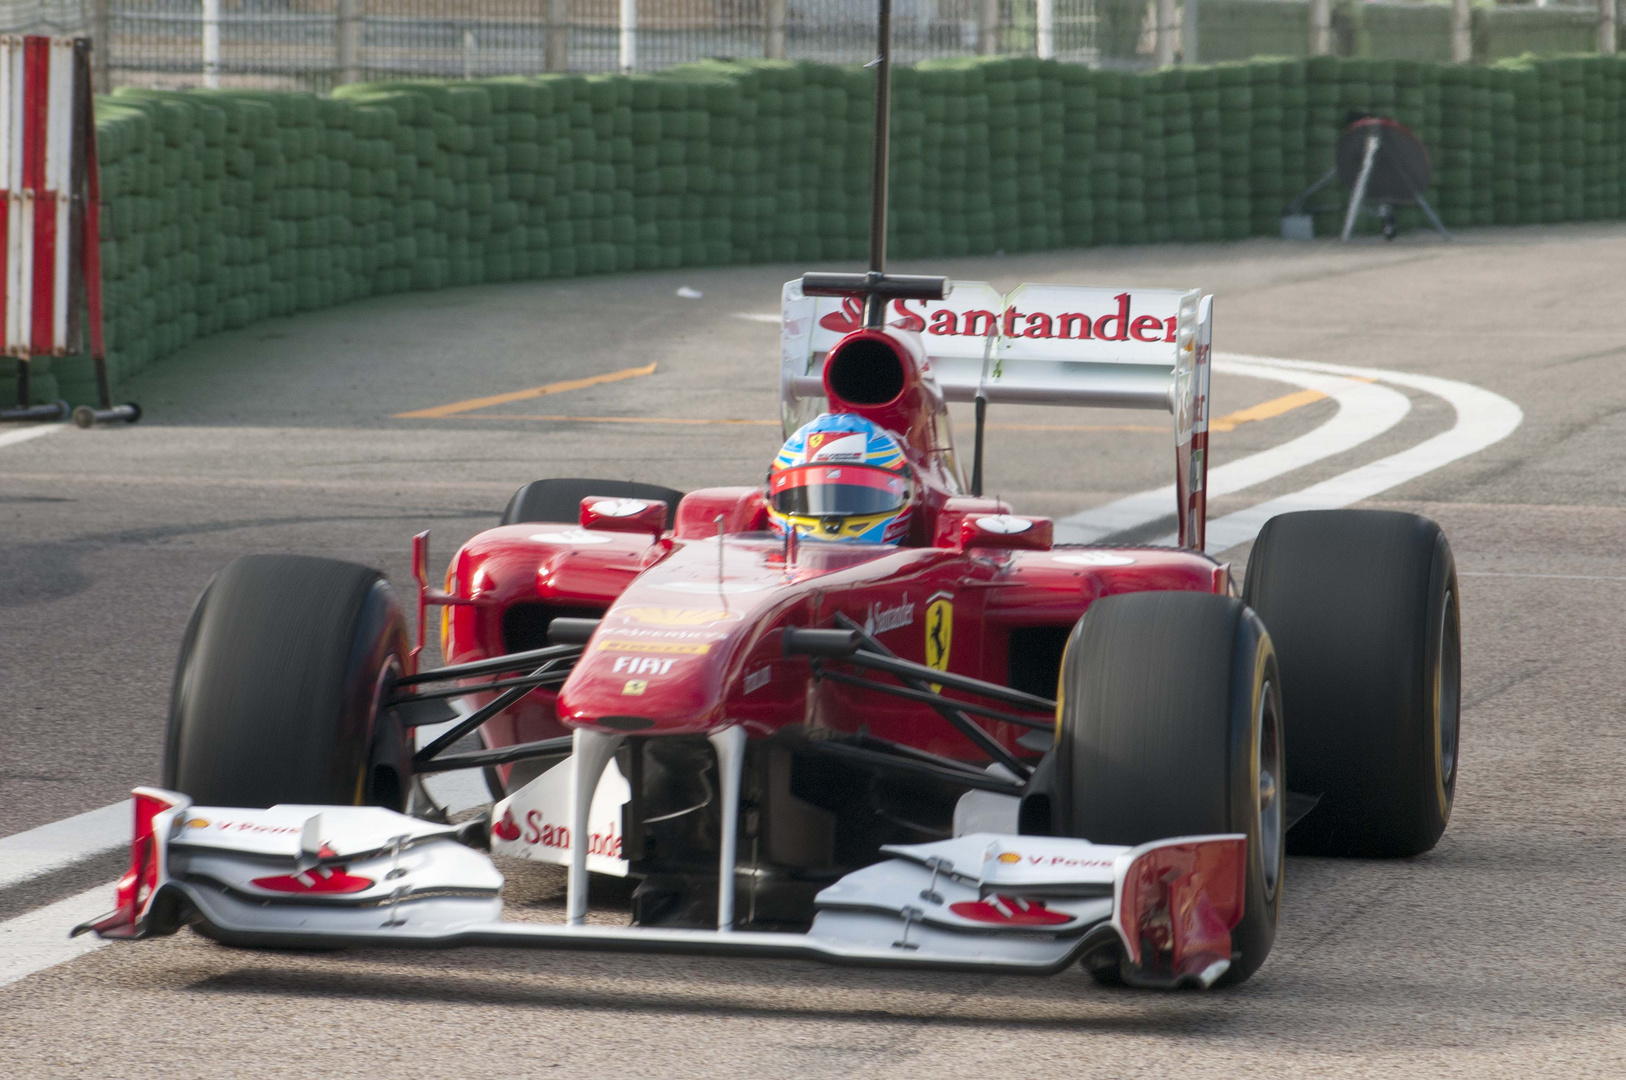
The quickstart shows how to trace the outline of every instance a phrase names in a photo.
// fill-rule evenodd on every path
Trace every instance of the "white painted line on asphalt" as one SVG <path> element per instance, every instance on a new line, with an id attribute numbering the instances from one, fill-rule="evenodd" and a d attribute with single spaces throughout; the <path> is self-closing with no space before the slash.
<path id="1" fill-rule="evenodd" d="M 109 912 L 116 905 L 115 887 L 108 883 L 0 923 L 0 987 L 19 981 L 32 974 L 74 959 L 107 943 L 92 933 L 71 939 L 68 932 L 75 926 Z"/>
<path id="2" fill-rule="evenodd" d="M 778 313 L 758 313 L 740 312 L 735 314 L 734 318 L 753 322 L 777 325 L 781 324 L 782 318 Z"/>
<path id="3" fill-rule="evenodd" d="M 1519 406 L 1496 393 L 1456 380 L 1379 369 L 1270 358 L 1238 356 L 1234 359 L 1281 370 L 1308 371 L 1375 379 L 1423 391 L 1446 400 L 1456 412 L 1456 421 L 1450 429 L 1414 446 L 1306 488 L 1208 522 L 1207 550 L 1213 554 L 1252 540 L 1270 517 L 1293 511 L 1342 508 L 1377 495 L 1486 448 L 1511 434 L 1524 419 Z"/>
<path id="4" fill-rule="evenodd" d="M 1312 431 L 1274 447 L 1212 469 L 1207 477 L 1209 498 L 1237 492 L 1353 448 L 1388 431 L 1406 416 L 1411 406 L 1407 396 L 1366 379 L 1292 371 L 1247 362 L 1250 358 L 1221 355 L 1214 362 L 1216 372 L 1287 382 L 1327 394 L 1337 402 L 1338 410 L 1330 419 Z M 1173 484 L 1134 494 L 1056 521 L 1055 536 L 1057 543 L 1095 543 L 1110 535 L 1157 521 L 1174 513 L 1177 500 Z"/>
<path id="5" fill-rule="evenodd" d="M 0 889 L 8 888 L 31 879 L 69 866 L 107 851 L 129 845 L 132 830 L 133 812 L 129 799 L 0 839 Z"/>
<path id="6" fill-rule="evenodd" d="M 63 423 L 53 423 L 32 426 L 0 433 L 0 447 L 12 445 L 48 435 L 64 429 L 70 425 Z"/>
<path id="7" fill-rule="evenodd" d="M 1476 572 L 1458 570 L 1458 577 L 1488 577 L 1591 581 L 1626 581 L 1626 576 L 1537 573 L 1497 572 Z"/>

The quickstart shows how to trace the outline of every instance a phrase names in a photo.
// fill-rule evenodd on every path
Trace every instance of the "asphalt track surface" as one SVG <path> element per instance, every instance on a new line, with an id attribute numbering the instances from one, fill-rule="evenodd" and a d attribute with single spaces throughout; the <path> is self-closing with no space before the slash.
<path id="1" fill-rule="evenodd" d="M 0 1076 L 1104 1076 L 1230 1075 L 1615 1076 L 1626 1072 L 1626 822 L 1620 630 L 1626 591 L 1626 350 L 1618 320 L 1626 228 L 1478 231 L 1447 245 L 1425 238 L 1347 246 L 1270 243 L 1092 251 L 913 267 L 970 279 L 1205 287 L 1215 293 L 1218 350 L 1441 378 L 1495 392 L 1524 412 L 1511 434 L 1361 502 L 1424 513 L 1442 522 L 1459 560 L 1464 626 L 1463 756 L 1453 823 L 1434 853 L 1400 862 L 1291 859 L 1281 929 L 1269 963 L 1243 988 L 1206 994 L 1107 992 L 1076 972 L 1045 980 L 844 970 L 799 963 L 508 952 L 294 954 L 233 952 L 190 935 L 23 962 L 27 949 L 59 950 L 53 924 L 120 868 L 116 852 L 0 885 L 0 969 L 39 970 L 0 989 Z M 141 425 L 0 442 L 0 673 L 6 720 L 0 769 L 0 847 L 59 835 L 39 828 L 112 803 L 155 778 L 173 653 L 191 601 L 217 568 L 246 551 L 304 551 L 376 564 L 404 581 L 411 533 L 432 527 L 437 561 L 491 522 L 518 484 L 548 474 L 640 478 L 682 487 L 757 481 L 779 439 L 777 415 L 776 327 L 748 316 L 774 312 L 779 283 L 804 267 L 757 267 L 402 296 L 269 323 L 193 345 L 128 388 L 148 412 Z M 1167 483 L 1172 456 L 1166 418 L 1150 413 L 995 408 L 987 485 L 1023 510 L 1065 518 Z M 1439 394 L 1381 379 L 1408 407 L 1356 444 L 1215 499 L 1214 519 L 1331 484 L 1445 436 L 1465 421 Z M 1303 383 L 1216 374 L 1214 416 L 1270 405 L 1212 440 L 1215 466 L 1242 461 L 1395 402 L 1334 397 L 1278 404 Z M 507 864 L 510 918 L 558 917 L 563 876 L 552 868 Z M 653 364 L 653 373 L 425 420 L 394 415 Z M 595 893 L 595 918 L 619 919 L 625 895 L 613 885 Z M 1123 535 L 1156 538 L 1169 522 L 1152 519 Z"/>

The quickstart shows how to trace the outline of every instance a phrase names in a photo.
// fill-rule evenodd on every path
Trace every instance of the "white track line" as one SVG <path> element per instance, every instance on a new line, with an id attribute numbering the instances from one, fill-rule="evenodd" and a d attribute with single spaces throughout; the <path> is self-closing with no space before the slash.
<path id="1" fill-rule="evenodd" d="M 107 943 L 92 934 L 70 939 L 69 932 L 73 927 L 110 911 L 115 907 L 115 895 L 112 885 L 103 885 L 0 923 L 0 987 L 17 982 L 34 973 L 72 960 Z"/>
<path id="2" fill-rule="evenodd" d="M 37 425 L 0 433 L 0 447 L 12 445 L 55 433 L 69 426 L 64 423 L 53 423 Z"/>
<path id="3" fill-rule="evenodd" d="M 1479 572 L 1458 570 L 1458 577 L 1484 577 L 1592 581 L 1626 581 L 1626 576 L 1538 573 L 1498 572 Z"/>
<path id="4" fill-rule="evenodd" d="M 0 890 L 88 859 L 107 851 L 127 845 L 130 841 L 133 811 L 129 799 L 24 832 L 0 838 Z"/>
<path id="5" fill-rule="evenodd" d="M 1213 554 L 1252 540 L 1270 516 L 1302 510 L 1343 508 L 1372 497 L 1484 449 L 1513 433 L 1524 417 L 1518 406 L 1498 394 L 1455 380 L 1378 369 L 1258 357 L 1236 357 L 1251 363 L 1284 370 L 1313 371 L 1376 379 L 1426 392 L 1446 400 L 1456 412 L 1456 421 L 1450 429 L 1408 449 L 1380 459 L 1304 489 L 1211 521 L 1207 527 L 1207 550 Z"/>
<path id="6" fill-rule="evenodd" d="M 1338 404 L 1338 412 L 1317 428 L 1285 443 L 1212 469 L 1208 475 L 1208 491 L 1210 498 L 1240 491 L 1323 459 L 1351 449 L 1388 431 L 1406 416 L 1411 406 L 1408 397 L 1363 377 L 1359 379 L 1336 374 L 1293 371 L 1249 362 L 1252 358 L 1224 355 L 1215 358 L 1215 370 L 1228 374 L 1287 382 L 1327 394 Z M 1173 484 L 1131 495 L 1056 521 L 1055 536 L 1058 543 L 1094 543 L 1114 534 L 1173 515 L 1177 503 Z"/>

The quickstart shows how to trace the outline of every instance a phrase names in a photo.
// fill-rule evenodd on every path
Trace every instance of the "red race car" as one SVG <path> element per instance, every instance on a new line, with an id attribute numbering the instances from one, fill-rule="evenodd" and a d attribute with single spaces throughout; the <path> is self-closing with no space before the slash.
<path id="1" fill-rule="evenodd" d="M 163 788 L 138 790 L 133 860 L 114 913 L 92 927 L 108 937 L 145 937 L 188 925 L 228 943 L 272 946 L 489 944 L 806 957 L 847 963 L 1049 973 L 1081 961 L 1099 980 L 1157 987 L 1242 981 L 1264 962 L 1274 936 L 1288 844 L 1323 854 L 1406 855 L 1429 849 L 1446 827 L 1455 780 L 1460 657 L 1454 562 L 1438 527 L 1413 515 L 1343 510 L 1283 515 L 1259 533 L 1242 590 L 1204 548 L 1210 299 L 1196 292 L 1027 286 L 1003 297 L 986 285 L 885 274 L 879 242 L 867 274 L 809 274 L 785 287 L 782 369 L 786 442 L 762 485 L 686 492 L 626 482 L 552 478 L 522 487 L 501 520 L 455 553 L 442 589 L 427 583 L 427 534 L 416 541 L 417 644 L 392 590 L 376 570 L 326 559 L 251 555 L 222 569 L 199 600 L 184 636 L 171 706 Z M 994 402 L 1160 408 L 1176 414 L 1176 547 L 1057 545 L 1051 523 L 981 494 L 983 415 Z M 505 923 L 487 849 L 570 867 L 565 925 Z M 497 801 L 488 813 L 451 825 L 422 794 L 424 774 L 485 769 Z M 585 923 L 591 872 L 634 877 L 630 928 Z M 978 431 L 967 481 L 948 432 L 946 400 L 975 401 Z M 428 608 L 439 608 L 444 667 L 418 667 Z M 451 749 L 477 731 L 484 750 Z"/>

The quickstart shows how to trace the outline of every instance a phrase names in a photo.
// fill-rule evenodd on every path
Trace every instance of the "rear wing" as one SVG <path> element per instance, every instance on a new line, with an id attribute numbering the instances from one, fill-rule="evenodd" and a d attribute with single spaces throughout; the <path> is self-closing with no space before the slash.
<path id="1" fill-rule="evenodd" d="M 890 301 L 888 324 L 920 334 L 936 384 L 948 401 L 1168 410 L 1175 415 L 1177 508 L 1181 546 L 1202 550 L 1206 512 L 1205 493 L 1212 297 L 1197 290 L 1119 289 L 1025 283 L 1006 296 L 985 282 L 954 282 L 943 301 L 900 299 Z M 862 326 L 862 301 L 856 297 L 806 296 L 798 279 L 785 284 L 782 296 L 782 418 L 786 436 L 826 407 L 822 377 L 824 356 L 845 334 Z"/>

